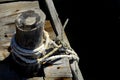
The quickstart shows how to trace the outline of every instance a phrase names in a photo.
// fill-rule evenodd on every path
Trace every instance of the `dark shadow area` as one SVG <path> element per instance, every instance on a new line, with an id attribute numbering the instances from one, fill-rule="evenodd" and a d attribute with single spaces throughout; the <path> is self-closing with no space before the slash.
<path id="1" fill-rule="evenodd" d="M 120 0 L 104 0 L 104 8 L 120 8 Z"/>

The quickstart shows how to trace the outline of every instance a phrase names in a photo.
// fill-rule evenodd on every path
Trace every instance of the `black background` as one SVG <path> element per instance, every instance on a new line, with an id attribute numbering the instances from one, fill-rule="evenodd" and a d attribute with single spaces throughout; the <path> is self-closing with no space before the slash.
<path id="1" fill-rule="evenodd" d="M 104 8 L 120 8 L 120 0 L 104 0 Z"/>
<path id="2" fill-rule="evenodd" d="M 106 66 L 106 68 L 104 67 L 104 71 L 106 71 L 106 75 L 105 76 L 107 75 L 111 76 L 111 74 L 110 73 L 113 73 L 113 72 L 116 73 L 117 70 L 116 71 L 114 69 L 117 69 L 117 68 L 115 68 L 113 66 L 111 66 L 108 68 L 108 67 L 110 64 L 116 64 L 116 63 L 114 63 L 116 61 L 116 54 L 114 55 L 112 53 L 114 53 L 115 50 L 115 48 L 112 47 L 115 46 L 115 44 L 119 45 L 119 41 L 120 41 L 120 39 L 118 37 L 119 36 L 119 27 L 120 27 L 120 0 L 104 0 L 104 8 L 102 12 L 103 12 L 103 15 L 102 15 L 103 17 L 102 18 L 104 19 L 102 25 L 104 25 L 104 28 L 102 27 L 103 30 L 104 30 L 104 33 L 103 34 L 105 35 L 103 37 L 105 41 L 104 42 L 105 45 L 104 46 L 106 46 L 107 48 L 109 48 L 109 51 L 107 50 L 108 52 L 107 53 L 109 53 L 110 52 L 111 54 L 106 54 L 110 56 L 107 58 L 107 60 L 106 60 L 106 58 L 104 60 L 105 63 L 108 63 L 108 64 L 106 64 L 104 66 Z M 112 67 L 113 70 L 109 73 L 109 70 L 106 70 L 109 69 L 109 68 Z M 109 64 L 107 61 L 111 61 L 111 60 L 114 60 L 112 61 L 113 63 L 111 63 Z M 110 57 L 113 57 L 113 59 L 110 59 Z M 115 76 L 115 74 L 112 75 L 112 76 Z M 112 79 L 112 77 L 110 77 L 110 79 Z M 106 52 L 104 53 L 105 54 Z M 110 42 L 112 42 L 110 43 Z M 102 19 L 101 19 L 102 20 Z M 105 56 L 106 57 L 106 56 Z M 115 71 L 115 72 L 114 71 Z M 105 73 L 105 72 L 104 72 Z M 109 78 L 109 77 L 108 77 Z M 116 77 L 115 77 L 116 78 Z"/>

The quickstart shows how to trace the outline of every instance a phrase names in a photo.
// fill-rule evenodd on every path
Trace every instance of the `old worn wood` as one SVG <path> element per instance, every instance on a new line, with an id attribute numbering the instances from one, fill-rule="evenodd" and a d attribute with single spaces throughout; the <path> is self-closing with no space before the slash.
<path id="1" fill-rule="evenodd" d="M 0 24 L 1 22 L 0 26 L 7 24 L 9 24 L 11 23 L 9 22 L 14 23 L 14 19 L 15 20 L 17 15 L 20 13 L 26 11 L 24 10 L 35 9 L 39 9 L 38 1 L 22 1 L 20 2 L 14 2 L 8 3 L 0 4 Z"/>
<path id="2" fill-rule="evenodd" d="M 70 78 L 71 77 L 72 79 L 72 75 L 69 64 L 69 60 L 66 58 L 62 58 L 64 59 L 61 59 L 55 62 L 51 65 L 45 68 L 44 67 L 45 77 L 66 77 Z"/>
<path id="3" fill-rule="evenodd" d="M 15 31 L 15 22 L 14 24 L 17 15 L 26 10 L 33 9 L 37 9 L 39 8 L 38 3 L 37 1 L 32 1 L 34 2 L 14 2 L 10 3 L 0 4 L 0 13 L 1 11 L 0 16 L 0 58 L 2 62 L 9 54 L 8 50 L 7 50 L 10 45 L 11 37 L 14 35 Z M 51 67 L 49 66 L 44 69 L 44 70 L 46 77 L 44 79 L 40 77 L 34 77 L 27 80 L 72 80 L 72 74 L 69 66 L 69 62 L 67 58 L 64 62 L 64 59 L 63 59 L 59 61 L 58 61 L 55 63 L 53 64 L 57 64 L 56 66 L 54 65 Z M 52 28 L 50 21 L 46 21 L 45 24 L 45 29 L 49 34 L 51 39 L 55 39 L 55 34 Z M 6 65 L 4 66 L 8 66 L 7 69 L 5 68 L 7 71 L 5 72 L 9 71 L 9 66 L 10 65 Z M 47 70 L 50 70 L 52 74 L 51 75 L 47 72 L 50 72 Z M 5 69 L 1 66 L 0 69 L 0 70 L 3 69 Z M 1 62 L 0 64 L 1 65 Z M 55 71 L 56 70 L 58 71 Z"/>
<path id="4" fill-rule="evenodd" d="M 17 17 L 16 22 L 16 32 L 15 37 L 17 44 L 21 47 L 25 49 L 34 49 L 39 47 L 43 42 L 42 43 L 43 39 L 43 33 L 45 21 L 45 14 L 39 9 L 36 9 L 32 10 L 28 10 L 23 13 L 22 13 Z"/>
<path id="5" fill-rule="evenodd" d="M 80 70 L 78 64 L 78 62 L 77 61 L 73 61 L 70 65 L 73 76 L 74 74 L 74 79 L 72 80 L 84 80 Z"/>

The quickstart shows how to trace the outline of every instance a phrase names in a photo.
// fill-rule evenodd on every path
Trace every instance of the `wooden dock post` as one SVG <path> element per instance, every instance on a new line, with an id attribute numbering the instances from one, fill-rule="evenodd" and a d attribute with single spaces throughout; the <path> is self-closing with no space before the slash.
<path id="1" fill-rule="evenodd" d="M 23 48 L 28 49 L 32 49 L 30 50 L 37 48 L 42 44 L 43 36 L 43 32 L 45 21 L 45 14 L 40 10 L 30 10 L 23 12 L 17 17 L 16 22 L 16 33 L 15 38 L 18 45 Z"/>

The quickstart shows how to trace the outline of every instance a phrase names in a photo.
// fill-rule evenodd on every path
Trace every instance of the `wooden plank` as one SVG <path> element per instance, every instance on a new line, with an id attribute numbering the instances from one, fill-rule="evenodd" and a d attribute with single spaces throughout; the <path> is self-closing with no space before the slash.
<path id="1" fill-rule="evenodd" d="M 25 80 L 44 80 L 43 77 L 32 77 L 34 78 L 29 78 Z"/>
<path id="2" fill-rule="evenodd" d="M 39 9 L 39 6 L 38 1 L 23 1 L 19 2 L 15 2 L 9 3 L 0 4 L 0 24 L 1 22 L 0 27 L 3 25 L 7 24 L 14 23 L 14 19 L 15 20 L 17 15 L 20 13 L 25 11 L 26 10 L 35 9 Z M 12 17 L 12 21 L 11 19 Z"/>
<path id="3" fill-rule="evenodd" d="M 18 2 L 14 2 L 8 3 L 0 4 L 0 9 L 1 13 L 0 14 L 0 18 L 3 17 L 7 16 L 12 14 L 12 15 L 16 13 L 19 13 L 21 9 L 22 10 L 35 9 L 37 8 L 38 10 L 39 6 L 38 1 L 20 1 Z M 8 13 L 7 14 L 7 12 L 8 12 Z"/>
<path id="4" fill-rule="evenodd" d="M 77 61 L 73 61 L 70 65 L 71 69 L 73 73 L 72 74 L 74 75 L 74 79 L 72 80 L 84 80 L 82 74 L 78 65 L 78 62 Z"/>
<path id="5" fill-rule="evenodd" d="M 69 60 L 67 58 L 63 58 L 55 62 L 51 65 L 47 67 L 44 68 L 45 77 L 52 77 L 50 78 L 54 77 L 58 78 L 56 77 L 60 78 L 58 77 L 63 77 L 63 78 L 67 77 L 71 78 L 72 76 L 72 75 L 69 64 Z"/>

